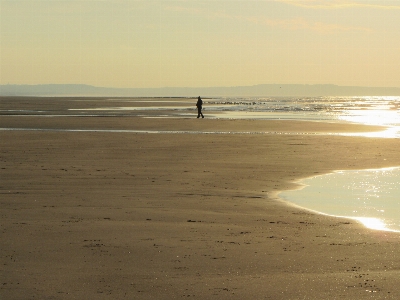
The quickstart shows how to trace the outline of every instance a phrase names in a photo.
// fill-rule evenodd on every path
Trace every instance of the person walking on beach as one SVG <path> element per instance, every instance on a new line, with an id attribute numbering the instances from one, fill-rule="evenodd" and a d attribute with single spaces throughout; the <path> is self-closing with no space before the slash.
<path id="1" fill-rule="evenodd" d="M 200 96 L 199 96 L 196 104 L 198 111 L 197 119 L 198 118 L 199 118 L 201 114 L 202 118 L 204 118 L 204 115 L 202 113 L 202 106 L 203 102 Z"/>

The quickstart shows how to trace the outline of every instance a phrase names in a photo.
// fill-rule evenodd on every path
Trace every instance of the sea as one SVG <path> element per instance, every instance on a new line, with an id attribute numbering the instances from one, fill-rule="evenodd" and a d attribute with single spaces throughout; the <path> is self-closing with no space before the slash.
<path id="1" fill-rule="evenodd" d="M 259 98 L 224 98 L 213 100 L 206 102 L 212 111 L 211 116 L 218 118 L 232 118 L 288 120 L 297 120 L 327 122 L 338 123 L 349 123 L 369 125 L 385 126 L 385 129 L 377 133 L 360 134 L 366 136 L 375 137 L 400 138 L 400 96 L 375 96 L 371 97 L 281 97 Z"/>
<path id="2" fill-rule="evenodd" d="M 395 139 L 400 139 L 400 96 L 366 96 L 361 97 L 203 97 L 204 108 L 203 112 L 206 118 L 221 119 L 245 119 L 290 120 L 372 125 L 383 126 L 381 131 L 346 133 L 321 133 Z M 395 231 L 400 232 L 400 160 L 398 165 L 391 168 L 346 171 L 337 169 L 332 173 L 299 180 L 301 188 L 291 191 L 283 191 L 278 195 L 286 201 L 322 214 L 355 219 L 372 229 Z M 69 106 L 60 111 L 38 109 L 20 110 L 0 109 L 0 115 L 15 116 L 24 116 L 63 117 L 74 116 L 97 117 L 114 116 L 156 118 L 195 118 L 195 99 L 175 98 L 164 98 L 157 100 L 146 98 L 104 98 L 100 105 L 76 106 L 74 102 L 97 101 L 94 99 L 72 98 Z M 139 130 L 103 130 L 111 132 L 183 133 L 232 134 L 228 132 L 192 132 Z M 43 130 L 32 128 L 27 129 L 15 128 L 0 128 L 0 130 Z M 279 132 L 248 132 L 263 134 L 279 134 Z M 83 129 L 64 129 L 68 131 L 86 131 Z"/>

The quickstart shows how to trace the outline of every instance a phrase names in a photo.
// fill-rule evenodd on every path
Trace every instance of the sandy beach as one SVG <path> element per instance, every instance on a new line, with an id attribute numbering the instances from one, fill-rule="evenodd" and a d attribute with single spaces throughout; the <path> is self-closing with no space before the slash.
<path id="1" fill-rule="evenodd" d="M 276 192 L 297 186 L 292 181 L 306 177 L 338 170 L 390 167 L 400 165 L 399 139 L 381 139 L 320 134 L 376 130 L 367 126 L 300 121 L 246 120 L 195 119 L 195 112 L 192 118 L 142 118 L 133 116 L 85 117 L 0 116 L 0 128 L 51 129 L 47 131 L 33 130 L 0 130 L 1 156 L 0 212 L 1 220 L 1 299 L 308 299 L 400 299 L 400 234 L 371 230 L 354 221 L 320 215 L 290 205 L 278 199 Z M 105 132 L 114 129 L 165 131 L 161 133 Z M 10 106 L 16 103 L 7 99 L 2 102 L 2 110 Z M 24 108 L 35 103 L 21 101 L 17 104 Z M 63 129 L 87 129 L 100 131 L 67 131 Z M 198 131 L 221 132 L 203 134 Z M 46 105 L 51 108 L 53 104 L 47 100 Z"/>

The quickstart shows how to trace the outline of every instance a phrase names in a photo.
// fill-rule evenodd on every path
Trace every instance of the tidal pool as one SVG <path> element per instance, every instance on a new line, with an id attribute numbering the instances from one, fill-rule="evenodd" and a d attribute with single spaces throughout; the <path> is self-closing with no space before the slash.
<path id="1" fill-rule="evenodd" d="M 308 209 L 321 213 L 334 216 L 351 218 L 359 221 L 369 228 L 381 230 L 396 231 L 400 232 L 400 167 L 394 167 L 392 168 L 359 170 L 349 171 L 336 171 L 329 174 L 312 177 L 298 181 L 302 188 L 281 192 L 279 195 L 282 199 Z"/>

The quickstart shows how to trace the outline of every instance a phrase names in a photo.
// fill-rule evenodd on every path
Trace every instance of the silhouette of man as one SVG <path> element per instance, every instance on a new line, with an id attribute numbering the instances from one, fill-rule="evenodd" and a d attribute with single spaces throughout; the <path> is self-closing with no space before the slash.
<path id="1" fill-rule="evenodd" d="M 201 114 L 202 118 L 204 118 L 204 115 L 202 113 L 202 106 L 203 102 L 200 96 L 199 95 L 196 105 L 198 110 L 198 114 L 197 118 L 199 118 Z"/>

